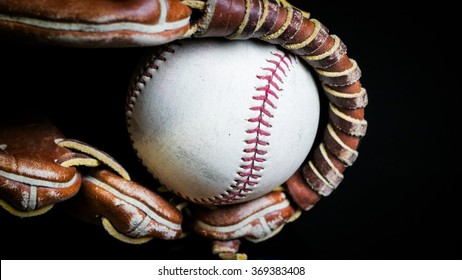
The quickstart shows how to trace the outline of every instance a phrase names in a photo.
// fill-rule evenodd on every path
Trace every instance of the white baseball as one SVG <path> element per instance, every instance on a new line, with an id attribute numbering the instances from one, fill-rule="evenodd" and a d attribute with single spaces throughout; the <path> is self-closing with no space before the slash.
<path id="1" fill-rule="evenodd" d="M 231 204 L 251 200 L 264 195 L 285 182 L 304 162 L 313 144 L 317 132 L 319 119 L 319 97 L 317 87 L 307 65 L 295 56 L 273 45 L 254 40 L 234 41 L 223 39 L 195 39 L 181 41 L 154 53 L 138 71 L 139 75 L 134 78 L 128 99 L 127 114 L 127 125 L 134 149 L 145 167 L 160 183 L 179 196 L 196 203 L 218 205 Z"/>

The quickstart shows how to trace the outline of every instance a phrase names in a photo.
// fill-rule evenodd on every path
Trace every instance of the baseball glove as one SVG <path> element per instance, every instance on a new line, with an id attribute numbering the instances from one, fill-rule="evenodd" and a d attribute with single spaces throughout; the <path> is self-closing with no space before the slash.
<path id="1" fill-rule="evenodd" d="M 180 0 L 105 1 L 71 0 L 64 5 L 58 0 L 26 1 L 6 0 L 0 2 L 0 36 L 12 42 L 92 48 L 158 46 L 187 38 L 222 37 L 232 40 L 254 39 L 281 46 L 307 62 L 317 75 L 327 100 L 328 122 L 321 139 L 305 163 L 283 186 L 260 198 L 242 204 L 211 208 L 192 204 L 164 192 L 158 193 L 131 180 L 127 172 L 114 158 L 102 151 L 78 140 L 68 139 L 49 121 L 41 116 L 32 116 L 26 120 L 2 119 L 0 129 L 0 204 L 11 214 L 22 217 L 36 216 L 45 213 L 58 203 L 72 215 L 89 222 L 99 224 L 112 236 L 126 243 L 143 243 L 154 238 L 170 240 L 180 238 L 190 233 L 212 240 L 212 251 L 223 259 L 247 257 L 239 252 L 239 239 L 244 238 L 255 242 L 264 241 L 278 233 L 286 223 L 294 221 L 302 210 L 309 210 L 323 197 L 327 196 L 341 184 L 345 169 L 353 164 L 358 156 L 358 147 L 367 130 L 364 110 L 368 102 L 367 94 L 360 81 L 361 71 L 356 61 L 348 57 L 346 47 L 338 36 L 330 35 L 326 26 L 303 11 L 285 1 L 271 0 Z"/>

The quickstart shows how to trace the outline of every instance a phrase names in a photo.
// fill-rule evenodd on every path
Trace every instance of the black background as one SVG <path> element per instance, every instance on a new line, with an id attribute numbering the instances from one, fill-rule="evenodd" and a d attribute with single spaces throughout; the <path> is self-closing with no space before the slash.
<path id="1" fill-rule="evenodd" d="M 310 12 L 312 17 L 322 22 L 347 45 L 349 57 L 357 61 L 363 73 L 361 81 L 370 96 L 365 116 L 369 124 L 368 132 L 361 143 L 357 162 L 345 172 L 345 178 L 337 190 L 295 221 L 286 225 L 277 236 L 255 245 L 243 239 L 240 249 L 252 259 L 461 259 L 461 240 L 459 198 L 456 191 L 461 187 L 456 169 L 459 164 L 457 136 L 459 118 L 454 109 L 461 91 L 455 85 L 461 82 L 451 76 L 458 73 L 456 33 L 449 31 L 452 23 L 451 8 L 441 2 L 426 7 L 419 1 L 366 1 L 311 1 L 291 1 L 296 6 Z M 152 182 L 137 161 L 128 142 L 124 119 L 125 96 L 133 69 L 144 49 L 136 48 L 110 49 L 88 49 L 21 45 L 2 42 L 0 104 L 5 118 L 37 109 L 50 117 L 66 136 L 87 142 L 109 153 L 121 162 L 138 182 L 147 183 Z M 209 241 L 193 236 L 175 241 L 153 240 L 145 245 L 126 245 L 107 235 L 103 229 L 74 219 L 62 213 L 58 206 L 46 214 L 38 217 L 19 219 L 0 210 L 1 245 L 0 254 L 3 259 L 217 259 L 211 253 Z"/>

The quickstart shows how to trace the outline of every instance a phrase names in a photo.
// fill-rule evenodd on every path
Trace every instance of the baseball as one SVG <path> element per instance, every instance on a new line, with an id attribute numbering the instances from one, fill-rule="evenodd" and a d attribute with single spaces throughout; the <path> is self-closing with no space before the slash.
<path id="1" fill-rule="evenodd" d="M 192 39 L 157 47 L 135 72 L 129 92 L 127 103 L 127 127 L 134 149 L 142 163 L 157 180 L 175 194 L 191 202 L 208 205 L 218 205 L 233 204 L 251 200 L 266 194 L 282 184 L 297 171 L 306 158 L 313 144 L 318 128 L 320 110 L 318 90 L 312 75 L 304 61 L 277 46 L 254 40 Z"/>

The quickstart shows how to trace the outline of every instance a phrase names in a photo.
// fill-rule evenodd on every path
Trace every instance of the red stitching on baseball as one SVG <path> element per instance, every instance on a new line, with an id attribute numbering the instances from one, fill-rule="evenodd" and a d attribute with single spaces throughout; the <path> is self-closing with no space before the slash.
<path id="1" fill-rule="evenodd" d="M 146 85 L 146 79 L 152 79 L 152 75 L 148 70 L 153 70 L 157 71 L 160 67 L 155 63 L 157 59 L 158 60 L 165 62 L 167 58 L 162 54 L 167 53 L 171 54 L 175 53 L 175 49 L 171 46 L 181 46 L 181 43 L 177 42 L 173 42 L 169 44 L 160 47 L 160 49 L 154 55 L 150 57 L 149 62 L 144 65 L 141 70 L 139 75 L 135 78 L 130 87 L 127 98 L 126 105 L 126 124 L 127 128 L 131 127 L 131 119 L 132 111 L 136 103 L 137 98 L 142 92 L 142 88 L 140 88 L 139 84 Z M 134 151 L 138 158 L 141 164 L 150 172 L 149 170 L 141 158 L 137 149 L 133 145 L 134 143 L 130 129 L 128 129 L 128 135 Z M 155 175 L 151 173 L 153 176 Z"/>
<path id="2" fill-rule="evenodd" d="M 262 102 L 257 106 L 250 107 L 249 110 L 257 112 L 256 116 L 247 120 L 249 123 L 256 124 L 253 128 L 246 130 L 246 134 L 255 134 L 255 137 L 244 141 L 245 143 L 253 146 L 242 151 L 247 155 L 241 158 L 243 164 L 239 167 L 245 171 L 238 171 L 237 173 L 240 178 L 235 180 L 235 184 L 231 186 L 232 190 L 225 191 L 227 193 L 209 200 L 215 203 L 223 203 L 238 199 L 243 197 L 245 193 L 249 193 L 253 190 L 248 187 L 256 187 L 261 176 L 253 173 L 261 171 L 265 168 L 260 165 L 267 160 L 260 156 L 267 155 L 267 151 L 262 149 L 270 144 L 269 142 L 261 139 L 262 136 L 270 136 L 271 134 L 268 129 L 272 127 L 269 121 L 273 116 L 270 110 L 277 108 L 271 99 L 279 99 L 278 92 L 283 91 L 279 84 L 284 84 L 283 80 L 280 73 L 286 77 L 286 70 L 290 70 L 290 66 L 292 63 L 292 59 L 288 53 L 281 54 L 272 52 L 271 54 L 276 58 L 265 60 L 271 65 L 268 67 L 261 67 L 261 69 L 269 72 L 269 75 L 257 75 L 257 79 L 262 80 L 266 80 L 266 85 L 256 88 L 259 95 L 252 96 L 252 99 Z"/>

